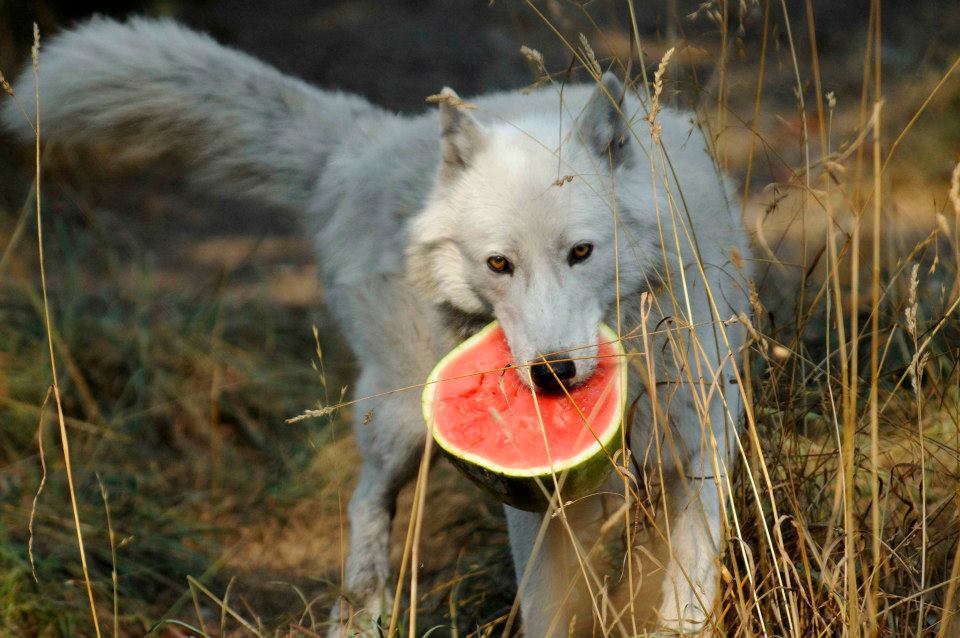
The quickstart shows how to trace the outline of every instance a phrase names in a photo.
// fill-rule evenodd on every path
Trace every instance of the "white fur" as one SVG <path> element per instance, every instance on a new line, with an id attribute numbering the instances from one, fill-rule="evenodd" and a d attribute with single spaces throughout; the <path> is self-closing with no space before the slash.
<path id="1" fill-rule="evenodd" d="M 717 593 L 723 487 L 731 461 L 730 442 L 741 412 L 738 388 L 729 381 L 743 338 L 740 328 L 717 322 L 748 308 L 729 251 L 747 253 L 743 230 L 728 205 L 728 187 L 715 168 L 689 115 L 667 109 L 659 113 L 664 153 L 652 143 L 642 102 L 630 91 L 621 102 L 621 84 L 608 75 L 601 86 L 547 87 L 527 94 L 503 93 L 475 99 L 475 112 L 449 103 L 418 117 L 396 117 L 354 96 L 315 89 L 171 22 L 138 19 L 125 23 L 95 19 L 54 39 L 41 54 L 42 125 L 46 135 L 71 144 L 106 143 L 123 155 L 150 156 L 171 152 L 188 160 L 187 176 L 197 185 L 225 196 L 251 196 L 302 210 L 313 225 L 329 302 L 363 367 L 355 394 L 362 397 L 420 383 L 446 349 L 493 317 L 501 321 L 518 366 L 547 353 L 570 351 L 576 358 L 576 383 L 594 371 L 598 321 L 615 325 L 618 293 L 622 332 L 639 334 L 641 292 L 657 294 L 648 325 L 660 414 L 655 416 L 644 381 L 635 375 L 630 384 L 639 394 L 629 445 L 638 468 L 665 492 L 670 552 L 659 600 L 637 601 L 637 608 L 656 605 L 662 627 L 701 630 Z M 351 534 L 343 593 L 363 628 L 390 606 L 389 537 L 395 497 L 417 468 L 425 435 L 416 391 L 372 400 L 372 423 L 354 427 L 364 460 L 360 480 L 350 504 Z M 603 606 L 592 571 L 575 560 L 576 551 L 588 551 L 603 518 L 600 498 L 567 508 L 567 526 L 557 517 L 542 528 L 543 516 L 506 509 L 527 636 L 564 636 L 575 613 L 582 620 Z M 584 263 L 569 264 L 569 249 L 578 242 L 592 242 L 594 253 Z M 513 275 L 494 274 L 484 263 L 494 253 L 513 261 Z M 7 125 L 25 137 L 31 132 L 9 102 L 3 112 Z M 21 97 L 32 92 L 30 72 L 15 85 Z M 337 605 L 333 619 L 348 617 L 348 605 Z M 627 346 L 642 351 L 636 338 Z"/>
<path id="2" fill-rule="evenodd" d="M 143 159 L 173 152 L 189 162 L 188 178 L 220 195 L 254 195 L 277 204 L 302 205 L 314 188 L 318 172 L 346 131 L 339 125 L 380 111 L 356 96 L 318 90 L 244 54 L 220 45 L 208 37 L 166 20 L 132 19 L 124 23 L 96 17 L 74 30 L 64 32 L 43 45 L 40 60 L 41 129 L 44 137 L 68 143 L 103 141 L 111 143 L 113 152 L 123 158 Z M 6 100 L 2 116 L 11 129 L 25 137 L 34 133 L 12 100 Z M 16 84 L 16 94 L 32 114 L 34 75 L 28 68 Z"/>

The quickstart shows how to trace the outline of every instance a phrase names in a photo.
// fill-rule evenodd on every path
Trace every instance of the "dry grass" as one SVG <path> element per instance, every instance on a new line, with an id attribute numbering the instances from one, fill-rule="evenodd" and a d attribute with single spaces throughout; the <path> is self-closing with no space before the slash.
<path id="1" fill-rule="evenodd" d="M 7 635 L 95 635 L 84 577 L 89 571 L 92 601 L 104 634 L 301 636 L 323 634 L 343 560 L 345 506 L 358 464 L 346 423 L 362 403 L 289 426 L 284 420 L 321 401 L 333 405 L 354 376 L 345 347 L 324 319 L 305 310 L 322 304 L 306 246 L 292 225 L 267 242 L 208 232 L 199 202 L 154 190 L 149 196 L 86 190 L 74 166 L 71 180 L 46 179 L 44 208 L 34 196 L 0 218 L 0 458 L 0 529 L 0 633 Z M 752 54 L 725 56 L 704 112 L 719 162 L 754 186 L 744 196 L 744 219 L 756 235 L 758 275 L 749 349 L 740 370 L 749 411 L 735 483 L 729 491 L 723 590 L 714 626 L 728 636 L 955 636 L 960 618 L 948 624 L 960 568 L 960 381 L 957 319 L 960 197 L 948 197 L 956 149 L 945 148 L 940 120 L 955 121 L 956 65 L 903 78 L 885 77 L 877 59 L 881 33 L 877 2 L 871 4 L 855 88 L 828 98 L 816 49 L 817 25 L 790 3 L 762 2 L 751 6 L 763 16 Z M 416 633 L 483 636 L 503 634 L 516 593 L 498 506 L 473 491 L 449 466 L 439 465 L 398 506 L 393 564 L 408 564 L 394 622 L 402 635 L 412 634 L 409 591 L 416 582 Z M 578 36 L 590 8 L 531 9 L 569 44 L 587 72 L 619 64 L 648 79 L 659 99 L 678 101 L 691 92 L 688 82 L 719 49 L 645 36 L 634 25 Z M 695 20 L 714 20 L 719 41 L 736 48 L 737 2 L 704 4 Z M 47 479 L 32 522 L 36 580 L 28 558 L 28 519 L 41 477 L 39 438 L 44 446 Z M 635 517 L 656 534 L 656 497 L 637 493 Z M 47 280 L 43 282 L 32 215 L 42 212 Z M 55 360 L 63 418 L 44 400 Z M 112 217 L 107 208 L 141 209 L 136 226 Z M 63 456 L 68 436 L 76 484 L 71 486 Z M 656 130 L 656 112 L 636 133 L 647 138 Z M 152 218 L 153 210 L 180 210 L 174 220 Z M 564 74 L 536 56 L 537 72 Z M 82 565 L 76 544 L 81 535 L 90 569 Z M 801 84 L 795 95 L 770 88 Z"/>

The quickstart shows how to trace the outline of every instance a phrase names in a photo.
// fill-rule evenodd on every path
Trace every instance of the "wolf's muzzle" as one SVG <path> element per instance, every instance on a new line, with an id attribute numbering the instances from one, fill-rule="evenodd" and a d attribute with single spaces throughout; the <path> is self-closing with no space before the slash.
<path id="1" fill-rule="evenodd" d="M 576 366 L 567 354 L 540 357 L 539 362 L 533 364 L 530 371 L 533 382 L 537 388 L 545 392 L 558 393 L 562 391 L 562 387 L 566 381 L 573 379 L 576 375 Z"/>

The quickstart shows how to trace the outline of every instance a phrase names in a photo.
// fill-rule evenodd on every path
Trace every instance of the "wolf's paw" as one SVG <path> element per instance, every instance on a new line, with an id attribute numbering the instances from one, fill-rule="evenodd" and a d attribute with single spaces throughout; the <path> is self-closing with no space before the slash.
<path id="1" fill-rule="evenodd" d="M 359 611 L 342 620 L 333 618 L 330 628 L 327 633 L 327 638 L 380 638 L 387 633 L 386 625 L 381 625 L 380 618 L 371 615 L 364 611 Z"/>
<path id="2" fill-rule="evenodd" d="M 672 587 L 665 587 L 663 601 L 658 612 L 659 618 L 659 628 L 664 636 L 688 636 L 707 637 L 713 635 L 708 619 L 708 610 L 704 609 L 704 603 L 708 604 L 711 599 L 706 597 L 705 592 L 697 592 L 690 585 L 682 585 L 676 590 Z"/>
<path id="3" fill-rule="evenodd" d="M 677 615 L 673 617 L 660 616 L 658 632 L 654 635 L 666 637 L 706 638 L 712 636 L 709 625 L 706 621 L 706 614 L 698 607 L 689 606 L 684 615 Z M 661 610 L 661 614 L 665 613 Z"/>
<path id="4" fill-rule="evenodd" d="M 379 622 L 375 621 L 368 617 L 364 618 L 363 615 L 357 615 L 347 623 L 332 625 L 327 634 L 327 638 L 381 638 L 385 635 L 387 631 L 386 627 L 382 627 Z"/>
<path id="5" fill-rule="evenodd" d="M 344 598 L 340 598 L 331 611 L 330 617 L 331 625 L 326 638 L 380 638 L 387 632 L 387 625 L 382 623 L 385 616 L 388 620 L 391 606 L 388 594 L 375 594 L 366 598 L 364 606 L 360 608 L 356 608 L 350 605 Z"/>

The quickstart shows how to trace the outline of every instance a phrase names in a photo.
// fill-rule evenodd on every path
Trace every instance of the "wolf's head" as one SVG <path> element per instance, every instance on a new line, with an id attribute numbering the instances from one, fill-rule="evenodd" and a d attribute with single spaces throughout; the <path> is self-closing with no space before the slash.
<path id="1" fill-rule="evenodd" d="M 408 255 L 411 274 L 446 312 L 477 324 L 496 318 L 502 324 L 517 367 L 531 372 L 520 377 L 546 390 L 559 390 L 557 380 L 570 387 L 586 380 L 595 370 L 599 324 L 620 296 L 634 292 L 643 285 L 643 266 L 650 254 L 638 255 L 637 247 L 648 246 L 656 230 L 653 214 L 645 224 L 628 202 L 639 203 L 651 190 L 637 178 L 640 149 L 631 138 L 621 83 L 608 74 L 590 96 L 565 100 L 558 90 L 548 112 L 529 114 L 508 122 L 494 119 L 481 124 L 448 88 L 442 95 L 439 175 L 426 207 L 413 224 Z M 541 104 L 550 103 L 549 96 L 540 95 Z"/>

